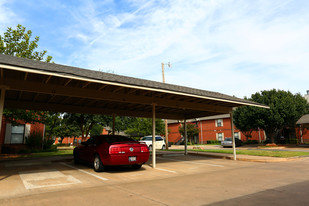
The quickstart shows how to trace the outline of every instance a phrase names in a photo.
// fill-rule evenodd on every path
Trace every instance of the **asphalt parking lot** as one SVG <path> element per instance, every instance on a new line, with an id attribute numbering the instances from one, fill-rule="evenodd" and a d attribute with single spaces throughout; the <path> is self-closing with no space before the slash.
<path id="1" fill-rule="evenodd" d="M 277 163 L 262 163 L 226 160 L 206 157 L 176 154 L 168 154 L 157 158 L 157 169 L 152 169 L 149 162 L 137 171 L 130 168 L 110 168 L 106 172 L 98 173 L 86 165 L 74 165 L 71 158 L 47 158 L 20 160 L 8 160 L 0 162 L 0 205 L 53 205 L 57 202 L 62 205 L 156 205 L 281 205 L 309 205 L 307 194 L 309 190 L 309 158 L 293 161 Z"/>

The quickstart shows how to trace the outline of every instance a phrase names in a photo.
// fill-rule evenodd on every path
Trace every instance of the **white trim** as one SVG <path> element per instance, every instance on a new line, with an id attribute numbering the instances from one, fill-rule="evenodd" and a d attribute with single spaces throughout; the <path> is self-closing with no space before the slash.
<path id="1" fill-rule="evenodd" d="M 223 141 L 224 139 L 224 133 L 223 132 L 220 132 L 216 133 L 216 140 L 218 141 Z M 222 134 L 222 136 L 221 140 L 219 140 L 219 135 L 217 134 Z"/>
<path id="2" fill-rule="evenodd" d="M 238 138 L 237 139 L 241 140 L 241 136 L 240 132 L 234 132 L 234 138 L 236 133 L 237 135 L 238 133 Z"/>
<path id="3" fill-rule="evenodd" d="M 101 83 L 116 86 L 120 86 L 130 88 L 147 90 L 152 91 L 161 92 L 179 95 L 193 97 L 211 100 L 213 100 L 231 103 L 239 104 L 243 105 L 254 106 L 264 108 L 270 108 L 267 106 L 259 105 L 241 102 L 229 100 L 203 96 L 190 94 L 181 92 L 176 92 L 168 90 L 160 89 L 156 89 L 147 87 L 137 86 L 120 83 L 111 82 L 102 80 L 95 80 L 90 78 L 71 76 L 73 75 L 62 74 L 58 74 L 50 72 L 43 71 L 39 71 L 34 69 L 30 69 L 22 68 L 14 66 L 11 66 L 0 64 L 0 67 L 7 69 L 15 70 L 25 72 L 40 74 L 48 75 L 52 76 L 63 77 L 71 79 L 79 80 L 97 83 Z"/>
<path id="4" fill-rule="evenodd" d="M 215 126 L 218 127 L 223 127 L 223 119 L 216 119 L 215 122 Z M 218 122 L 220 121 L 221 122 L 221 126 L 218 126 Z"/>

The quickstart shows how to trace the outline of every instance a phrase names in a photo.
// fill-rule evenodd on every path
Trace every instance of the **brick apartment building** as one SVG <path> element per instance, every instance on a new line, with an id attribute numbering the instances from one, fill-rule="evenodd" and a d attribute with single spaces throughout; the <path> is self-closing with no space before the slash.
<path id="1" fill-rule="evenodd" d="M 227 137 L 231 137 L 231 120 L 229 114 L 223 114 L 225 115 L 220 115 L 207 117 L 196 119 L 187 120 L 187 122 L 193 123 L 197 125 L 199 130 L 199 136 L 195 138 L 195 143 L 204 144 L 211 140 L 215 140 L 220 141 Z M 169 136 L 168 137 L 169 142 L 176 143 L 180 142 L 182 138 L 179 132 L 179 128 L 183 124 L 178 121 L 168 121 Z M 309 143 L 309 133 L 308 129 L 303 129 L 302 132 L 302 137 L 301 137 L 299 128 L 297 126 L 296 131 L 296 136 L 300 142 L 298 143 Z M 265 131 L 261 129 L 261 130 L 252 132 L 250 140 L 255 140 L 259 142 L 266 140 L 266 136 Z M 243 141 L 246 141 L 246 137 L 235 127 L 234 129 L 235 137 Z M 307 94 L 304 95 L 304 98 L 309 102 L 309 90 L 307 90 Z M 302 142 L 301 141 L 300 137 L 302 138 Z"/>
<path id="2" fill-rule="evenodd" d="M 222 140 L 227 137 L 231 137 L 231 120 L 229 114 L 223 114 L 225 115 L 220 115 L 195 119 L 187 120 L 188 123 L 192 123 L 197 125 L 199 130 L 199 136 L 195 138 L 194 143 L 205 144 L 211 140 L 223 141 Z M 179 127 L 182 126 L 182 123 L 178 121 L 168 121 L 169 137 L 168 135 L 169 142 L 178 143 L 182 138 L 179 132 Z M 256 140 L 259 142 L 264 141 L 266 138 L 265 132 L 262 130 L 258 131 L 253 131 L 251 140 Z M 235 126 L 234 131 L 235 137 L 245 142 L 246 138 Z"/>

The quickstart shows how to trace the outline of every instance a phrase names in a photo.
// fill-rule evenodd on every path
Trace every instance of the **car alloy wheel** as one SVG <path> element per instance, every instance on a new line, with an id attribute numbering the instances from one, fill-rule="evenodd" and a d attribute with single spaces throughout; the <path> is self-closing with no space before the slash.
<path id="1" fill-rule="evenodd" d="M 95 155 L 94 162 L 94 169 L 96 172 L 100 172 L 104 170 L 104 165 L 103 165 L 101 160 L 99 156 L 100 155 Z"/>

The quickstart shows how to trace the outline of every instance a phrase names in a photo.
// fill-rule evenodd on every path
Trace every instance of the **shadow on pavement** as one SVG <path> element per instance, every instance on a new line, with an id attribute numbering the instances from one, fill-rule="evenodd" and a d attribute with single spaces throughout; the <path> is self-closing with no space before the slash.
<path id="1" fill-rule="evenodd" d="M 236 198 L 210 204 L 205 205 L 218 206 L 242 206 L 242 205 L 246 206 L 261 205 L 265 206 L 269 205 L 274 206 L 278 205 L 282 206 L 286 205 L 309 206 L 309 198 L 308 194 L 309 188 L 309 181 L 303 181 L 305 182 L 297 183 L 272 189 L 270 189 L 260 192 Z"/>

